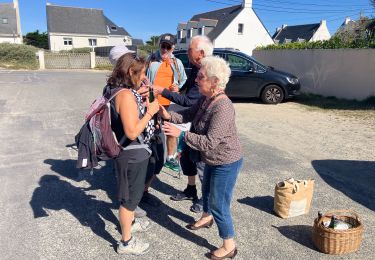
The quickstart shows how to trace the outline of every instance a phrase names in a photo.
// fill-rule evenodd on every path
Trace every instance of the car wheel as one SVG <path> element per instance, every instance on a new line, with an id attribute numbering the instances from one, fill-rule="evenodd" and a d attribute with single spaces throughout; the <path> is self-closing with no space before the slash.
<path id="1" fill-rule="evenodd" d="M 264 103 L 269 104 L 277 104 L 283 101 L 284 97 L 284 94 L 282 88 L 276 85 L 270 85 L 265 87 L 261 95 L 261 98 Z"/>

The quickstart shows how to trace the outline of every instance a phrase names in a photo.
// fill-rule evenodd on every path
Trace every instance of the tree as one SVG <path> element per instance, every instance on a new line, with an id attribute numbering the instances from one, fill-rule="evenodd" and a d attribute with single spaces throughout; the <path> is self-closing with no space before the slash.
<path id="1" fill-rule="evenodd" d="M 24 42 L 25 44 L 34 46 L 38 48 L 48 49 L 49 47 L 48 40 L 48 36 L 47 32 L 39 33 L 39 30 L 34 31 L 36 32 L 31 32 L 27 33 L 24 37 Z"/>
<path id="2" fill-rule="evenodd" d="M 146 41 L 146 44 L 150 46 L 158 48 L 158 46 L 159 36 L 152 36 L 151 35 L 150 40 Z"/>

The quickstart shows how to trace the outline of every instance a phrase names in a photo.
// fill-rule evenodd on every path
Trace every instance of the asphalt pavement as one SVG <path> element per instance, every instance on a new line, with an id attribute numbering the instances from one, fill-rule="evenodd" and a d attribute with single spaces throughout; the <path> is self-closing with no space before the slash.
<path id="1" fill-rule="evenodd" d="M 77 153 L 73 147 L 74 137 L 83 123 L 84 114 L 93 100 L 101 94 L 108 72 L 78 71 L 16 71 L 0 70 L 0 259 L 201 259 L 205 259 L 204 254 L 220 245 L 217 227 L 196 231 L 190 231 L 184 227 L 199 216 L 189 210 L 191 201 L 175 202 L 168 198 L 186 186 L 186 177 L 178 178 L 177 174 L 165 169 L 154 183 L 150 193 L 162 203 L 158 207 L 144 206 L 153 227 L 148 233 L 134 234 L 152 245 L 150 252 L 140 257 L 118 256 L 113 247 L 120 238 L 116 195 L 116 183 L 111 162 L 104 163 L 92 172 L 77 170 L 75 166 Z M 316 161 L 312 162 L 298 156 L 258 142 L 251 137 L 251 129 L 239 129 L 244 152 L 244 165 L 237 182 L 233 197 L 232 208 L 238 251 L 237 259 L 374 259 L 375 203 L 374 162 L 346 165 L 339 162 Z M 333 208 L 350 209 L 359 213 L 365 225 L 364 237 L 360 250 L 354 253 L 337 257 L 320 253 L 313 245 L 311 239 L 312 224 L 319 210 L 325 211 Z M 289 219 L 281 219 L 272 212 L 274 183 L 292 176 L 299 179 L 314 178 L 316 182 L 313 204 L 309 214 Z M 359 174 L 350 180 L 336 176 L 333 168 L 345 173 L 355 171 Z M 346 181 L 361 184 L 357 190 L 345 190 Z M 365 181 L 361 181 L 361 176 L 367 176 Z"/>

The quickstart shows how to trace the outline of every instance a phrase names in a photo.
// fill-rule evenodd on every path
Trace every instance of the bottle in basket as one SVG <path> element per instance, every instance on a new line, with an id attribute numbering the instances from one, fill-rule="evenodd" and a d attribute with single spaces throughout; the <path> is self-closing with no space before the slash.
<path id="1" fill-rule="evenodd" d="M 328 228 L 330 228 L 335 229 L 337 224 L 337 219 L 335 215 L 332 215 L 331 220 L 328 226 Z"/>
<path id="2" fill-rule="evenodd" d="M 318 211 L 318 222 L 322 217 L 323 215 L 321 211 Z"/>

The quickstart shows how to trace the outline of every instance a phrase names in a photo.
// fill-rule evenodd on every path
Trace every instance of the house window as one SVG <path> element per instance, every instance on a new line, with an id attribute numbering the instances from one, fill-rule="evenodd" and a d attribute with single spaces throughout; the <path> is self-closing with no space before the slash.
<path id="1" fill-rule="evenodd" d="M 72 44 L 72 38 L 63 38 L 64 44 L 64 45 L 69 46 L 73 45 Z"/>
<path id="2" fill-rule="evenodd" d="M 115 26 L 111 26 L 111 30 L 116 31 L 117 31 L 117 27 Z"/>
<path id="3" fill-rule="evenodd" d="M 204 35 L 204 31 L 205 27 L 203 26 L 200 28 L 198 28 L 198 35 Z"/>
<path id="4" fill-rule="evenodd" d="M 238 25 L 238 34 L 243 34 L 243 32 L 244 24 L 240 23 Z"/>
<path id="5" fill-rule="evenodd" d="M 2 23 L 4 24 L 8 24 L 8 18 L 2 18 Z"/>
<path id="6" fill-rule="evenodd" d="M 191 38 L 192 36 L 192 30 L 194 29 L 189 29 L 187 33 L 187 38 Z"/>
<path id="7" fill-rule="evenodd" d="M 89 46 L 97 46 L 97 39 L 89 39 Z"/>
<path id="8" fill-rule="evenodd" d="M 182 39 L 182 30 L 179 30 L 178 33 L 178 39 Z"/>

